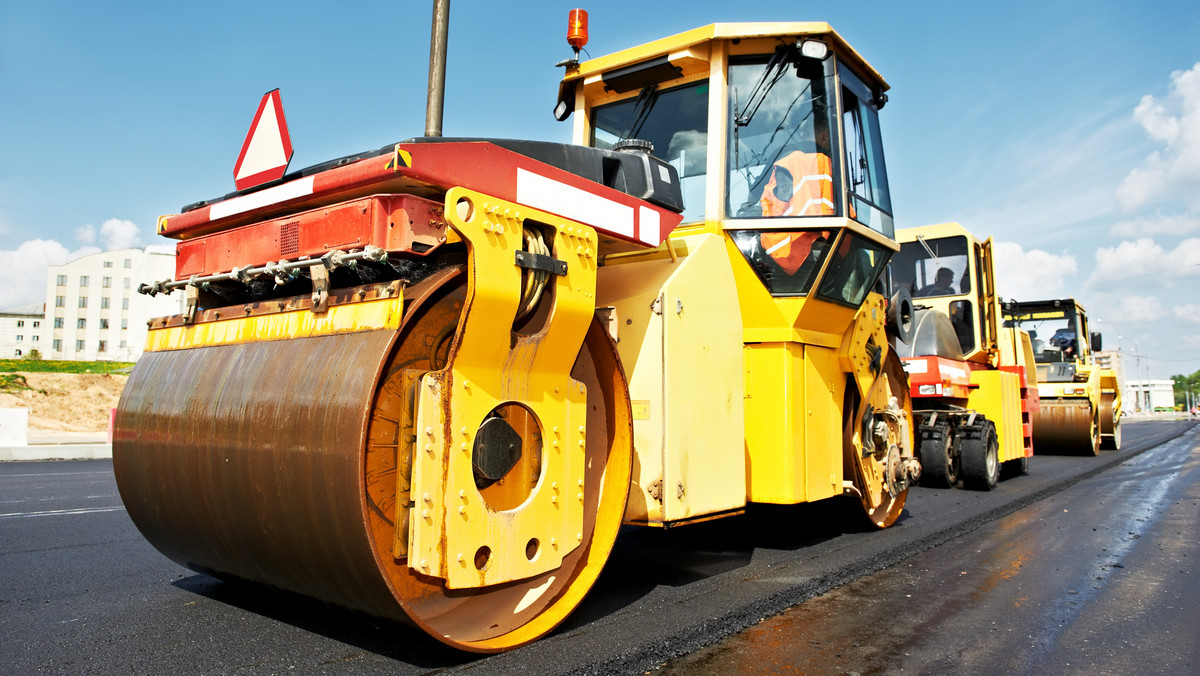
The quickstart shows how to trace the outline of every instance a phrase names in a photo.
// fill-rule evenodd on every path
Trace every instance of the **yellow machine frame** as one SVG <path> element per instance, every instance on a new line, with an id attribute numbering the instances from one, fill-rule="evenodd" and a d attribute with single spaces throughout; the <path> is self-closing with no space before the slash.
<path id="1" fill-rule="evenodd" d="M 682 224 L 658 250 L 605 256 L 597 278 L 597 306 L 611 308 L 611 323 L 630 382 L 635 441 L 634 481 L 626 513 L 627 523 L 670 525 L 741 511 L 748 501 L 787 504 L 817 500 L 845 493 L 859 494 L 870 513 L 890 501 L 883 491 L 860 487 L 883 482 L 870 462 L 850 462 L 840 451 L 848 438 L 860 448 L 864 437 L 858 425 L 848 424 L 847 404 L 892 412 L 891 436 L 903 458 L 911 458 L 911 438 L 904 382 L 887 387 L 865 353 L 867 342 L 883 362 L 891 348 L 885 331 L 886 299 L 873 292 L 858 309 L 805 297 L 771 297 L 727 234 L 744 226 L 759 229 L 809 227 L 852 233 L 893 252 L 899 246 L 888 237 L 846 217 L 757 220 L 751 225 L 723 217 L 728 127 L 726 72 L 731 56 L 770 53 L 781 41 L 807 37 L 821 38 L 843 62 L 882 91 L 887 83 L 825 22 L 784 24 L 714 24 L 583 63 L 568 72 L 559 91 L 575 94 L 573 142 L 587 145 L 592 137 L 591 112 L 595 107 L 636 96 L 638 92 L 613 93 L 604 86 L 603 73 L 661 56 L 679 71 L 663 88 L 704 80 L 709 81 L 704 219 Z"/>

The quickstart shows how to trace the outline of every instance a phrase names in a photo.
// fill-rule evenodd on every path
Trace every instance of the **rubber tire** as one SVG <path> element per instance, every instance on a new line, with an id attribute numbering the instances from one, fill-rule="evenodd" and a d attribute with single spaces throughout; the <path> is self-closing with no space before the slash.
<path id="1" fill-rule="evenodd" d="M 920 481 L 921 486 L 933 488 L 952 488 L 957 484 L 959 471 L 957 458 L 952 456 L 953 438 L 948 424 L 940 423 L 930 427 L 922 426 L 920 444 L 918 451 L 922 469 Z"/>
<path id="2" fill-rule="evenodd" d="M 970 427 L 960 428 L 959 443 L 961 474 L 965 488 L 972 490 L 989 491 L 995 487 L 999 479 L 1000 467 L 998 460 L 998 442 L 992 421 L 983 420 Z"/>

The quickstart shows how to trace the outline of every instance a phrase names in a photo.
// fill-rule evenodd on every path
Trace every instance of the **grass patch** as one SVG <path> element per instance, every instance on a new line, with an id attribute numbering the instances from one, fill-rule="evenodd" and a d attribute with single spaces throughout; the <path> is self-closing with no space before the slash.
<path id="1" fill-rule="evenodd" d="M 0 373 L 0 392 L 9 393 L 15 393 L 19 391 L 30 391 L 35 389 L 29 386 L 25 377 L 16 373 Z M 42 394 L 46 394 L 45 390 L 37 390 Z"/>
<path id="2" fill-rule="evenodd" d="M 27 359 L 0 359 L 0 374 L 6 373 L 11 374 L 17 372 L 82 373 L 102 374 L 106 373 L 127 372 L 134 362 L 96 361 L 31 360 Z"/>

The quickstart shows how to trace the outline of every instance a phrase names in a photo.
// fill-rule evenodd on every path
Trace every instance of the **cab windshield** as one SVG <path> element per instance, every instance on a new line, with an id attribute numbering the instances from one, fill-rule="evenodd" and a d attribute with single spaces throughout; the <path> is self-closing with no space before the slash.
<path id="1" fill-rule="evenodd" d="M 961 295 L 970 292 L 969 257 L 968 243 L 965 237 L 927 238 L 918 236 L 916 241 L 902 243 L 900 251 L 892 258 L 891 268 L 893 285 L 906 287 L 914 299 L 932 297 Z"/>
<path id="2" fill-rule="evenodd" d="M 1072 307 L 1052 308 L 1038 308 L 1020 307 L 1017 311 L 1006 316 L 1005 327 L 1018 326 L 1028 332 L 1031 340 L 1036 363 L 1074 362 L 1078 358 L 1080 348 L 1078 337 L 1080 335 L 1078 315 Z"/>
<path id="3" fill-rule="evenodd" d="M 833 82 L 831 60 L 823 62 L 800 58 L 782 61 L 777 57 L 734 61 L 729 68 L 729 100 L 730 122 L 726 213 L 730 218 L 835 216 L 839 211 L 838 172 L 833 165 L 837 159 L 831 148 L 834 125 L 831 116 L 834 107 L 831 97 Z"/>

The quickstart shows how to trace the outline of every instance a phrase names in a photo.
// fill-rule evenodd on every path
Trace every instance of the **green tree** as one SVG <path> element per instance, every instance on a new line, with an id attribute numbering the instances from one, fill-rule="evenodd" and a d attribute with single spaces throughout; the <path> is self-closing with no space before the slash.
<path id="1" fill-rule="evenodd" d="M 1180 406 L 1186 406 L 1190 400 L 1195 406 L 1200 399 L 1200 370 L 1190 375 L 1174 375 L 1170 378 L 1173 382 L 1174 397 L 1176 404 Z"/>

